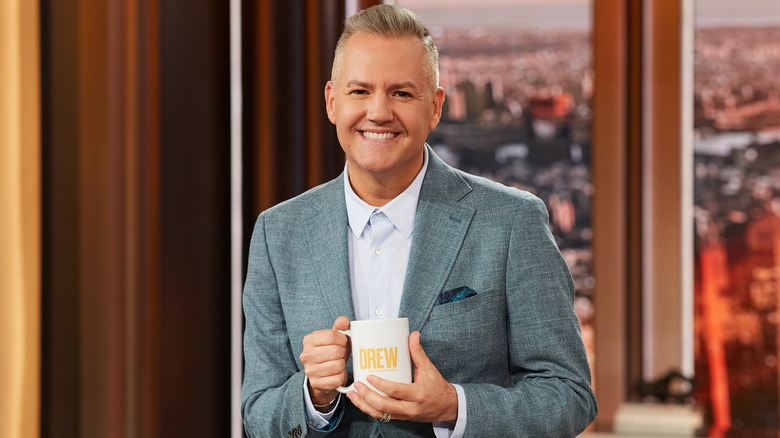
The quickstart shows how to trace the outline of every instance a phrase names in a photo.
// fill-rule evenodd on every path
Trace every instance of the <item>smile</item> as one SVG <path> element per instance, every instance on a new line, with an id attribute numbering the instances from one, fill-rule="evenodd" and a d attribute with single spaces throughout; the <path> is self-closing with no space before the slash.
<path id="1" fill-rule="evenodd" d="M 395 137 L 397 135 L 394 133 L 380 133 L 365 131 L 361 131 L 363 137 L 369 139 L 380 140 L 391 139 Z"/>

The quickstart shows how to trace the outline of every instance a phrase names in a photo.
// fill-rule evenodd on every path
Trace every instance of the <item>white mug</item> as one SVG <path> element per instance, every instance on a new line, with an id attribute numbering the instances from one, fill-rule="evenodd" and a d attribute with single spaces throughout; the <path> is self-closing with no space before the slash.
<path id="1" fill-rule="evenodd" d="M 351 337 L 352 351 L 353 374 L 355 382 L 361 382 L 381 395 L 386 396 L 383 392 L 376 389 L 365 380 L 368 375 L 372 374 L 394 382 L 411 383 L 412 379 L 411 370 L 411 360 L 408 346 L 409 330 L 408 318 L 389 319 L 350 321 L 350 330 L 338 331 Z M 337 390 L 342 393 L 356 390 L 353 384 L 348 387 L 338 386 Z"/>

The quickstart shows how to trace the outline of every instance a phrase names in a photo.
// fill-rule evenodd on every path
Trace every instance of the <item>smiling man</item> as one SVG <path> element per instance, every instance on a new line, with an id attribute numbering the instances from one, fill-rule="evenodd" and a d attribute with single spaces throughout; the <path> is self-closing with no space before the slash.
<path id="1" fill-rule="evenodd" d="M 394 6 L 382 5 L 362 11 L 348 19 L 336 49 L 332 77 L 325 89 L 326 111 L 348 160 L 341 176 L 260 214 L 252 238 L 244 295 L 246 367 L 242 395 L 242 415 L 248 436 L 418 437 L 502 436 L 523 437 L 575 437 L 596 417 L 596 401 L 590 386 L 590 374 L 573 305 L 572 279 L 548 229 L 546 208 L 536 196 L 449 168 L 425 143 L 427 134 L 438 125 L 445 97 L 438 84 L 438 52 L 429 33 L 414 13 Z M 412 384 L 393 383 L 372 375 L 368 381 L 386 397 L 357 382 L 356 391 L 341 396 L 335 389 L 352 381 L 348 337 L 338 331 L 348 329 L 350 320 L 409 317 L 409 348 L 414 366 Z"/>
<path id="2" fill-rule="evenodd" d="M 387 37 L 359 31 L 347 39 L 339 54 L 332 80 L 325 88 L 326 105 L 329 118 L 336 127 L 339 141 L 347 156 L 351 185 L 359 197 L 372 205 L 381 206 L 393 199 L 410 185 L 422 168 L 424 155 L 423 151 L 428 132 L 437 126 L 444 101 L 444 90 L 436 85 L 436 76 L 431 71 L 425 47 L 419 38 L 411 36 Z"/>

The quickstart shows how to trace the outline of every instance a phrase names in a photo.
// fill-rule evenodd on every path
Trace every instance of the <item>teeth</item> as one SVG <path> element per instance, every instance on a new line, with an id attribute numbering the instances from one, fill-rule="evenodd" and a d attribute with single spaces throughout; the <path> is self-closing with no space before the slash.
<path id="1" fill-rule="evenodd" d="M 372 139 L 390 139 L 394 137 L 394 133 L 377 133 L 365 131 L 363 131 L 363 135 L 365 138 Z"/>

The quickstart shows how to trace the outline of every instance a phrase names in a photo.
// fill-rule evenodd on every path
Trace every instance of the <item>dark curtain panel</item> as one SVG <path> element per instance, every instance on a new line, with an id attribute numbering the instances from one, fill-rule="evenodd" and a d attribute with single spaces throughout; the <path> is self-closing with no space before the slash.
<path id="1" fill-rule="evenodd" d="M 324 87 L 329 78 L 335 44 L 343 22 L 344 12 L 343 0 L 306 0 L 282 1 L 262 0 L 245 2 L 243 34 L 244 60 L 245 172 L 247 176 L 246 205 L 246 235 L 250 235 L 255 217 L 263 210 L 338 175 L 344 167 L 344 158 L 336 138 L 335 129 L 328 121 L 324 103 Z"/>
<path id="2" fill-rule="evenodd" d="M 42 150 L 43 179 L 42 398 L 42 437 L 225 437 L 230 431 L 230 228 L 229 37 L 228 2 L 215 0 L 45 0 L 41 2 L 43 131 Z"/>
<path id="3" fill-rule="evenodd" d="M 229 1 L 221 0 L 168 0 L 160 2 L 160 261 L 160 436 L 214 437 L 228 435 L 230 428 L 230 167 Z"/>
<path id="4" fill-rule="evenodd" d="M 158 337 L 159 269 L 159 158 L 157 16 L 157 1 L 47 0 L 41 2 L 42 158 L 42 354 L 41 435 L 45 437 L 122 436 L 158 436 L 159 398 L 157 383 L 160 369 Z"/>

